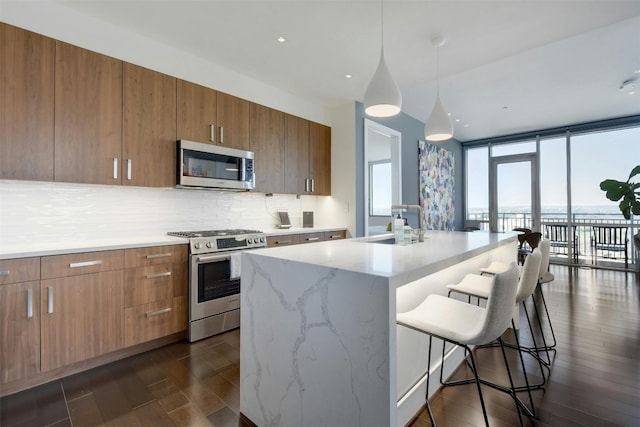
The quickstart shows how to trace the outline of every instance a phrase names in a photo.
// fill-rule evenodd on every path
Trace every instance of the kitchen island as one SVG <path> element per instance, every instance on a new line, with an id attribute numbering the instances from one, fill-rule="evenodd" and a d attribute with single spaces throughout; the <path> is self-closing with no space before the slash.
<path id="1" fill-rule="evenodd" d="M 434 293 L 445 295 L 446 285 L 461 280 L 464 275 L 494 261 L 516 261 L 516 235 L 479 232 L 431 232 L 426 233 L 425 241 L 404 246 L 388 244 L 389 236 L 345 240 L 308 245 L 248 251 L 242 255 L 240 404 L 241 414 L 258 426 L 401 426 L 410 421 L 425 401 L 425 372 L 427 359 L 428 341 L 423 335 L 395 325 L 396 313 L 412 309 L 428 295 Z M 448 351 L 445 376 L 462 360 L 462 351 Z M 434 349 L 431 371 L 437 374 L 441 365 L 438 355 L 443 353 Z M 436 390 L 439 381 L 430 381 L 430 394 Z"/>

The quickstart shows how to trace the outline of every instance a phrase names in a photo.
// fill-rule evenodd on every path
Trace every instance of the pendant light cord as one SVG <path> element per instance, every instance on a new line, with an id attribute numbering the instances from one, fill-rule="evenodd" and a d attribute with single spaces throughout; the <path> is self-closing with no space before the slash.
<path id="1" fill-rule="evenodd" d="M 440 47 L 438 44 L 437 49 L 437 62 L 436 60 L 437 68 L 437 96 L 439 96 L 439 51 Z"/>
<path id="2" fill-rule="evenodd" d="M 385 51 L 384 50 L 384 17 L 383 19 L 384 11 L 383 6 L 384 0 L 381 0 L 381 11 L 380 15 L 381 27 L 381 52 Z"/>

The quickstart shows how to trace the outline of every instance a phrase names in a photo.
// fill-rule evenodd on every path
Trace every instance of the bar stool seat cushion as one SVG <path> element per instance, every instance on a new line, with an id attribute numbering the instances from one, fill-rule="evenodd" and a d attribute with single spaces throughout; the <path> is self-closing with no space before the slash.
<path id="1" fill-rule="evenodd" d="M 509 263 L 498 261 L 494 261 L 488 266 L 480 269 L 481 273 L 492 274 L 496 274 L 501 273 L 508 270 L 510 265 L 509 264 Z"/>
<path id="2" fill-rule="evenodd" d="M 541 284 L 548 283 L 554 280 L 555 278 L 553 274 L 548 271 L 546 271 L 542 273 L 539 279 L 539 281 Z"/>
<path id="3" fill-rule="evenodd" d="M 473 274 L 467 274 L 459 284 L 451 284 L 446 287 L 451 291 L 468 295 L 476 296 L 481 298 L 488 299 L 493 283 L 492 277 Z M 508 270 L 508 263 L 507 268 Z"/>
<path id="4" fill-rule="evenodd" d="M 397 323 L 405 326 L 449 339 L 466 345 L 481 344 L 477 340 L 480 330 L 485 322 L 486 312 L 485 308 L 473 305 L 439 295 L 431 294 L 422 303 L 412 310 L 397 314 Z"/>

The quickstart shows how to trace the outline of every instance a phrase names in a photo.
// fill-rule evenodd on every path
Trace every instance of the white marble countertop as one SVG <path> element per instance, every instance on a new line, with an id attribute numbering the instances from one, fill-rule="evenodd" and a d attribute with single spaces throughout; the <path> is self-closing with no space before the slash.
<path id="1" fill-rule="evenodd" d="M 427 231 L 424 242 L 419 242 L 408 245 L 373 243 L 377 240 L 392 238 L 391 234 L 372 237 L 320 242 L 304 246 L 303 250 L 298 246 L 288 246 L 250 251 L 250 255 L 265 256 L 299 262 L 389 278 L 391 284 L 398 286 L 418 279 L 495 248 L 515 242 L 516 233 L 461 232 Z"/>
<path id="2" fill-rule="evenodd" d="M 0 244 L 0 259 L 8 259 L 54 255 L 95 251 L 100 251 L 122 249 L 137 247 L 144 247 L 183 244 L 188 244 L 188 239 L 159 234 L 145 236 L 131 236 L 127 237 L 123 236 L 106 237 L 91 239 L 72 239 L 61 241 L 48 241 L 44 240 L 39 242 L 13 243 L 5 246 L 4 242 Z"/>
<path id="3" fill-rule="evenodd" d="M 89 237 L 62 239 L 48 239 L 44 236 L 39 241 L 7 242 L 0 239 L 0 259 L 10 259 L 54 255 L 95 251 L 100 251 L 122 249 L 137 247 L 144 247 L 183 244 L 188 244 L 188 239 L 166 235 L 166 233 L 160 232 L 134 236 L 123 236 L 116 233 L 111 236 Z M 266 236 L 286 234 L 293 234 L 342 230 L 346 228 L 334 227 L 332 228 L 307 228 L 275 229 L 263 230 Z"/>

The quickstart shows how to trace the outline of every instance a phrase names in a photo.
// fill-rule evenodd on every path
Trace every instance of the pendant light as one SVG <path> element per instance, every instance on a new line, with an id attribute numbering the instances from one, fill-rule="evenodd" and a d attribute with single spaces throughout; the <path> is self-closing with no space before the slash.
<path id="1" fill-rule="evenodd" d="M 453 136 L 453 126 L 449 116 L 443 108 L 439 95 L 439 48 L 444 45 L 445 40 L 441 35 L 432 39 L 432 44 L 437 47 L 437 94 L 435 104 L 431 113 L 425 125 L 425 139 L 429 141 L 443 141 L 449 139 Z"/>
<path id="2" fill-rule="evenodd" d="M 396 115 L 401 111 L 402 96 L 399 88 L 391 76 L 384 58 L 384 35 L 383 12 L 383 2 L 381 1 L 381 50 L 379 63 L 375 73 L 366 90 L 364 98 L 364 108 L 367 115 L 375 117 L 388 117 Z"/>

